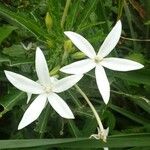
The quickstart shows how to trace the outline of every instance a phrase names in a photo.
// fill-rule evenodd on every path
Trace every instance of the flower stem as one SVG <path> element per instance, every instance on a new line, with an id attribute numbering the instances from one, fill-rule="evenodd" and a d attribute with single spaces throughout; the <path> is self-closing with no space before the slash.
<path id="1" fill-rule="evenodd" d="M 131 41 L 142 42 L 150 42 L 150 39 L 134 39 L 136 38 L 132 39 L 134 38 L 129 38 L 121 36 L 122 39 Z"/>
<path id="2" fill-rule="evenodd" d="M 98 124 L 101 131 L 104 131 L 104 128 L 100 118 L 96 110 L 86 95 L 81 89 L 78 85 L 75 85 L 75 86 L 78 91 L 83 97 L 86 101 L 90 107 L 96 119 Z"/>
<path id="3" fill-rule="evenodd" d="M 68 12 L 69 6 L 71 2 L 71 0 L 67 0 L 66 3 L 63 14 L 61 21 L 61 28 L 65 27 L 64 26 L 65 20 Z"/>

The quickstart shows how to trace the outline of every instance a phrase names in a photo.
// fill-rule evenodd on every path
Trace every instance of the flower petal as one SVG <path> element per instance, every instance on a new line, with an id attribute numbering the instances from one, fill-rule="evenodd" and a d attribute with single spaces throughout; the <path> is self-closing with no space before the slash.
<path id="1" fill-rule="evenodd" d="M 85 60 L 78 61 L 63 67 L 59 70 L 62 72 L 72 74 L 82 74 L 86 73 L 94 68 L 96 65 L 93 60 L 89 59 L 83 59 Z"/>
<path id="2" fill-rule="evenodd" d="M 128 71 L 140 69 L 144 67 L 143 65 L 137 62 L 131 60 L 119 58 L 104 58 L 102 62 L 101 61 L 101 65 L 103 65 L 103 66 L 112 70 L 119 71 Z"/>
<path id="3" fill-rule="evenodd" d="M 117 44 L 119 40 L 121 35 L 122 25 L 120 20 L 119 20 L 108 35 L 107 36 L 100 48 L 98 54 L 99 55 L 103 57 L 107 56 L 114 48 Z"/>
<path id="4" fill-rule="evenodd" d="M 4 71 L 7 78 L 14 86 L 20 90 L 28 93 L 37 94 L 43 93 L 43 87 L 39 84 L 34 81 L 32 81 L 32 80 L 25 77 L 16 73 L 9 71 Z"/>
<path id="5" fill-rule="evenodd" d="M 83 76 L 84 75 L 73 75 L 69 76 L 57 81 L 54 85 L 53 91 L 57 93 L 59 93 L 65 91 L 70 88 L 78 82 Z"/>
<path id="6" fill-rule="evenodd" d="M 104 69 L 101 65 L 97 65 L 95 71 L 97 85 L 100 92 L 105 103 L 106 105 L 108 103 L 110 96 L 110 85 L 108 80 Z"/>
<path id="7" fill-rule="evenodd" d="M 64 100 L 56 94 L 55 93 L 51 93 L 50 95 L 49 93 L 48 100 L 49 102 L 55 111 L 62 117 L 68 119 L 74 119 L 74 116 L 72 112 Z"/>
<path id="8" fill-rule="evenodd" d="M 67 37 L 71 39 L 70 40 L 74 43 L 75 46 L 89 57 L 92 58 L 94 58 L 96 55 L 95 51 L 91 44 L 82 36 L 74 32 L 69 31 L 65 31 L 67 32 L 64 32 Z"/>
<path id="9" fill-rule="evenodd" d="M 25 112 L 19 124 L 18 129 L 19 130 L 23 128 L 31 123 L 37 119 L 41 113 L 44 108 L 46 104 L 47 96 L 45 95 L 39 95 L 31 104 Z"/>
<path id="10" fill-rule="evenodd" d="M 109 127 L 105 128 L 107 129 L 103 129 L 105 130 L 103 131 L 106 138 L 108 136 L 109 132 Z"/>
<path id="11" fill-rule="evenodd" d="M 36 52 L 36 58 L 35 62 L 36 66 L 35 65 L 36 69 L 37 75 L 39 79 L 39 82 L 44 85 L 49 85 L 50 83 L 50 79 L 48 67 L 44 56 L 43 53 L 39 47 L 37 47 Z"/>
<path id="12" fill-rule="evenodd" d="M 54 83 L 58 81 L 58 80 L 55 76 L 51 76 L 53 77 L 50 77 L 51 82 Z"/>
<path id="13" fill-rule="evenodd" d="M 28 104 L 32 96 L 32 93 L 27 93 L 27 104 Z M 39 80 L 35 81 L 40 84 Z"/>

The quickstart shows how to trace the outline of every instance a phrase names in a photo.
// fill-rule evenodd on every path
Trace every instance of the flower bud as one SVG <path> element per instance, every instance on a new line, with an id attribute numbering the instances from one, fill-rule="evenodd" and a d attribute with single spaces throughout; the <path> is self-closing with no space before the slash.
<path id="1" fill-rule="evenodd" d="M 72 52 L 72 48 L 73 49 L 71 40 L 66 40 L 64 43 L 64 50 L 69 53 Z"/>
<path id="2" fill-rule="evenodd" d="M 52 17 L 50 16 L 49 12 L 47 12 L 45 18 L 45 22 L 48 32 L 51 30 L 53 23 Z"/>
<path id="3" fill-rule="evenodd" d="M 49 40 L 46 41 L 49 48 L 53 47 L 53 41 L 49 39 Z"/>
<path id="4" fill-rule="evenodd" d="M 82 52 L 77 52 L 73 54 L 70 56 L 74 59 L 80 59 L 85 58 L 85 54 Z"/>
<path id="5" fill-rule="evenodd" d="M 58 66 L 54 67 L 50 72 L 50 76 L 58 75 L 57 74 L 60 68 L 59 64 Z"/>

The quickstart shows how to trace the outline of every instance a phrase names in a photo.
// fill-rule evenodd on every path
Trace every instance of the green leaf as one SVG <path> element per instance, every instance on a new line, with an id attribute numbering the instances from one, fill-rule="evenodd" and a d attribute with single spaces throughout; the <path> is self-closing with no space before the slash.
<path id="1" fill-rule="evenodd" d="M 25 55 L 25 49 L 20 45 L 12 45 L 11 47 L 5 48 L 3 49 L 3 53 L 11 57 L 24 57 Z"/>
<path id="2" fill-rule="evenodd" d="M 30 139 L 24 140 L 26 139 L 20 140 L 0 140 L 0 149 L 4 149 L 21 148 L 26 148 L 47 146 L 49 148 L 53 147 L 70 148 L 97 148 L 110 147 L 108 148 L 115 147 L 113 148 L 122 147 L 139 147 L 139 146 L 143 147 L 150 146 L 150 141 L 149 143 L 150 138 L 150 134 L 144 134 L 140 133 L 142 134 L 127 134 L 112 136 L 108 137 L 108 139 L 107 143 L 105 143 L 100 140 L 91 139 L 87 138 L 77 138 L 59 139 Z"/>
<path id="3" fill-rule="evenodd" d="M 143 84 L 150 85 L 150 70 L 140 70 L 138 71 L 134 71 L 121 73 L 119 72 L 114 72 L 113 76 L 114 75 L 116 77 L 121 79 L 130 81 L 135 82 L 141 84 Z"/>
<path id="4" fill-rule="evenodd" d="M 50 38 L 46 31 L 47 30 L 44 30 L 41 26 L 40 28 L 37 24 L 37 22 L 35 22 L 25 15 L 21 15 L 20 13 L 16 13 L 12 11 L 11 12 L 8 8 L 4 7 L 1 3 L 0 6 L 0 15 L 4 17 L 5 18 L 7 18 L 7 20 L 11 20 L 12 21 L 18 25 L 22 25 L 21 26 L 29 31 L 35 36 L 39 39 L 48 39 Z"/>
<path id="5" fill-rule="evenodd" d="M 130 98 L 133 102 L 134 100 L 134 104 L 135 102 L 138 106 L 139 104 L 139 107 L 143 108 L 143 109 L 149 113 L 150 113 L 150 100 L 142 96 L 138 95 L 133 95 L 118 91 L 111 90 L 111 92 L 115 93 L 116 94 L 120 94 L 118 95 L 124 96 Z"/>
<path id="6" fill-rule="evenodd" d="M 112 112 L 111 112 L 107 110 L 104 112 L 104 116 L 103 116 L 107 123 L 107 126 L 109 126 L 109 131 L 114 129 L 116 124 L 116 119 Z"/>
<path id="7" fill-rule="evenodd" d="M 9 58 L 0 54 L 0 63 L 6 62 L 10 63 L 11 62 Z"/>
<path id="8" fill-rule="evenodd" d="M 17 92 L 13 90 L 12 90 L 10 94 L 5 95 L 2 99 L 1 101 L 0 99 L 0 105 L 2 105 L 4 109 L 1 113 L 0 111 L 0 116 L 1 116 L 12 109 L 15 105 L 17 105 L 18 102 L 24 98 L 25 94 L 24 92 Z"/>
<path id="9" fill-rule="evenodd" d="M 0 27 L 0 44 L 1 44 L 3 40 L 7 38 L 12 32 L 13 31 L 18 28 L 16 28 L 16 27 L 8 25 L 3 25 L 5 26 Z"/>
<path id="10" fill-rule="evenodd" d="M 34 63 L 33 60 L 32 60 L 29 58 L 24 58 L 26 57 L 22 58 L 24 57 L 21 55 L 22 57 L 20 57 L 18 56 L 16 60 L 15 57 L 10 57 L 13 59 L 9 60 L 11 59 L 7 56 L 1 55 L 0 53 L 0 63 L 6 63 L 7 65 L 12 67 L 15 66 L 23 65 L 32 64 Z M 11 50 L 11 54 L 10 55 L 14 55 L 14 53 L 17 53 L 12 51 Z M 8 53 L 7 51 L 8 55 L 10 54 Z"/>
<path id="11" fill-rule="evenodd" d="M 123 108 L 121 108 L 112 104 L 110 104 L 109 107 L 119 113 L 127 117 L 128 118 L 129 118 L 134 121 L 140 124 L 145 125 L 150 123 L 150 121 L 145 118 L 141 117 L 142 116 L 136 115 L 136 114 L 131 112 L 131 111 L 126 110 Z"/>
<path id="12" fill-rule="evenodd" d="M 69 11 L 66 22 L 66 29 L 68 30 L 72 30 L 73 26 L 75 23 L 78 16 L 79 11 L 80 7 L 81 0 L 75 0 L 77 1 L 72 1 L 72 3 L 73 9 L 70 9 L 70 13 Z"/>
<path id="13" fill-rule="evenodd" d="M 22 60 L 22 58 L 18 58 L 18 59 L 13 61 L 13 59 L 9 65 L 10 66 L 17 66 L 22 65 L 33 64 L 34 63 L 31 59 L 27 59 L 23 58 Z"/>
<path id="14" fill-rule="evenodd" d="M 40 115 L 38 121 L 36 125 L 36 128 L 34 130 L 40 134 L 40 137 L 42 137 L 46 131 L 47 124 L 49 120 L 50 108 L 49 104 L 48 106 L 47 104 L 46 109 L 44 109 L 44 110 Z"/>
<path id="15" fill-rule="evenodd" d="M 77 31 L 85 24 L 85 22 L 93 10 L 94 8 L 95 10 L 95 7 L 98 1 L 96 0 L 92 0 L 94 1 L 89 1 L 85 2 L 84 10 L 83 10 L 81 15 L 79 16 L 82 16 L 78 19 L 80 20 L 79 25 Z"/>
<path id="16" fill-rule="evenodd" d="M 68 123 L 73 136 L 77 137 L 81 137 L 82 135 L 82 134 L 78 128 L 75 123 L 75 121 L 71 120 L 69 120 Z"/>
<path id="17" fill-rule="evenodd" d="M 89 138 L 91 134 L 94 133 L 97 126 L 97 122 L 94 116 L 91 118 L 87 118 L 85 124 L 83 128 L 84 129 L 83 132 L 84 137 L 85 136 L 89 136 Z M 97 131 L 96 130 L 96 132 L 97 132 Z"/>
<path id="18" fill-rule="evenodd" d="M 113 74 L 111 74 L 111 72 L 108 72 L 108 76 L 111 75 L 110 77 L 113 75 L 115 77 L 120 79 L 129 81 L 134 82 L 140 84 L 150 85 L 150 77 L 149 79 L 150 75 L 150 70 L 148 69 L 143 69 L 141 70 L 134 71 L 122 72 L 124 73 L 120 72 L 113 72 Z M 90 73 L 85 74 L 93 78 L 95 78 L 95 76 L 94 76 Z"/>

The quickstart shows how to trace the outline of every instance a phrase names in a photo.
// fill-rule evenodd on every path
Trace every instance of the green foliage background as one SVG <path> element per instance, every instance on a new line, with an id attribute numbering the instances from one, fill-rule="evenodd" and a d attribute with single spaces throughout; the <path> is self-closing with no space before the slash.
<path id="1" fill-rule="evenodd" d="M 150 54 L 149 50 L 150 46 L 150 0 L 56 0 L 1 0 L 0 3 L 0 118 L 0 149 L 35 149 L 39 150 L 58 149 L 71 149 L 92 150 L 107 147 L 113 150 L 117 149 L 136 150 L 150 150 L 150 120 L 149 116 L 150 110 Z M 96 133 L 97 123 L 89 107 L 79 93 L 73 88 L 68 91 L 61 94 L 73 111 L 75 115 L 75 120 L 67 120 L 60 118 L 48 105 L 44 110 L 38 120 L 22 130 L 17 131 L 18 124 L 24 112 L 28 106 L 26 103 L 26 94 L 18 90 L 9 83 L 4 74 L 4 70 L 10 70 L 36 80 L 34 61 L 36 47 L 39 46 L 43 51 L 47 59 L 51 75 L 56 74 L 61 77 L 65 75 L 57 71 L 63 66 L 79 59 L 78 50 L 73 46 L 65 48 L 64 43 L 68 40 L 64 35 L 64 31 L 70 30 L 81 34 L 90 41 L 96 51 L 118 19 L 121 19 L 123 26 L 122 36 L 119 43 L 115 49 L 112 55 L 119 57 L 127 58 L 144 64 L 144 69 L 137 71 L 123 73 L 106 70 L 111 84 L 111 98 L 108 106 L 104 105 L 101 97 L 97 89 L 94 77 L 92 72 L 88 73 L 78 84 L 88 96 L 101 117 L 105 127 L 109 126 L 110 132 L 107 144 L 101 141 L 87 138 L 92 134 Z M 45 16 L 49 12 L 48 24 L 45 23 Z M 24 49 L 22 43 L 27 46 L 31 42 L 31 47 Z"/>

